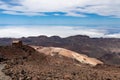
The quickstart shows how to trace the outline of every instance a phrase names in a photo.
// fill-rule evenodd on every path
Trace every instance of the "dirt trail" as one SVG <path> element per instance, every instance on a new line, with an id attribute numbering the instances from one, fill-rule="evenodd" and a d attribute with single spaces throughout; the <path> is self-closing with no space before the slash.
<path id="1" fill-rule="evenodd" d="M 5 64 L 1 64 L 0 62 L 0 80 L 11 80 L 11 78 L 10 77 L 5 75 L 2 71 L 2 70 L 5 66 Z"/>

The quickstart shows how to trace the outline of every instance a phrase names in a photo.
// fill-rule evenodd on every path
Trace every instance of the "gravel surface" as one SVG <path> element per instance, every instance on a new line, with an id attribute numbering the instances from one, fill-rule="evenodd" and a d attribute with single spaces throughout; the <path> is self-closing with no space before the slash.
<path id="1" fill-rule="evenodd" d="M 5 64 L 1 64 L 0 62 L 0 80 L 11 80 L 10 77 L 5 75 L 2 71 L 2 70 L 5 66 Z"/>

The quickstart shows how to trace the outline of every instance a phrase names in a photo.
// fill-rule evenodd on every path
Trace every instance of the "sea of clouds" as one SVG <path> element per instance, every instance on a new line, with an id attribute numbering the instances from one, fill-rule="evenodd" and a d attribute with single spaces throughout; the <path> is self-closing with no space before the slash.
<path id="1" fill-rule="evenodd" d="M 120 28 L 118 27 L 105 27 L 107 26 L 101 27 L 99 26 L 97 27 L 80 26 L 46 26 L 32 25 L 33 26 L 28 25 L 14 26 L 16 25 L 12 26 L 8 26 L 0 27 L 0 37 L 14 37 L 18 38 L 21 37 L 36 36 L 44 35 L 51 36 L 58 35 L 56 36 L 66 37 L 74 35 L 87 35 L 91 37 L 100 37 L 115 38 L 120 38 Z"/>

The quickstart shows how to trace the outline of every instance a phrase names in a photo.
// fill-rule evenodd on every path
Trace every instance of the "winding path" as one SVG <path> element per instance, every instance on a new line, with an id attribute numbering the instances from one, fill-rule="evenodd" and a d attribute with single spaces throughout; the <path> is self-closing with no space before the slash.
<path id="1" fill-rule="evenodd" d="M 0 80 L 11 80 L 11 78 L 10 77 L 5 75 L 2 71 L 2 70 L 5 66 L 5 64 L 0 64 Z"/>

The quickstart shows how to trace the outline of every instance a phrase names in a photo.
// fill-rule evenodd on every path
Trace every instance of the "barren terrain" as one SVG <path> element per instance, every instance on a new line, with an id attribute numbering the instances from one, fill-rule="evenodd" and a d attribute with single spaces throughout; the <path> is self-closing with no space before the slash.
<path id="1" fill-rule="evenodd" d="M 33 48 L 29 46 L 25 45 L 21 46 L 23 47 L 17 48 L 12 46 L 8 46 L 0 47 L 0 52 L 2 56 L 2 60 L 4 58 L 3 62 L 6 64 L 7 64 L 2 71 L 8 76 L 9 76 L 13 79 L 11 80 L 120 80 L 120 66 L 112 66 L 104 64 L 101 65 L 101 64 L 94 66 L 92 66 L 88 64 L 84 64 L 80 62 L 77 60 L 64 56 L 57 54 L 53 56 L 49 55 L 46 55 L 42 53 L 37 51 Z"/>
<path id="2" fill-rule="evenodd" d="M 74 35 L 76 36 L 71 36 L 64 38 L 62 38 L 58 36 L 53 36 L 49 37 L 45 36 L 36 36 L 26 37 L 18 38 L 23 41 L 23 43 L 27 44 L 28 45 L 34 45 L 48 47 L 59 47 L 67 49 L 74 51 L 78 53 L 84 54 L 90 57 L 96 58 L 102 61 L 107 64 L 114 65 L 120 65 L 120 38 L 91 38 L 88 36 L 78 35 Z M 14 38 L 0 38 L 0 45 L 4 46 L 9 45 L 11 44 L 12 40 L 16 39 Z M 108 56 L 110 57 L 107 57 Z"/>

